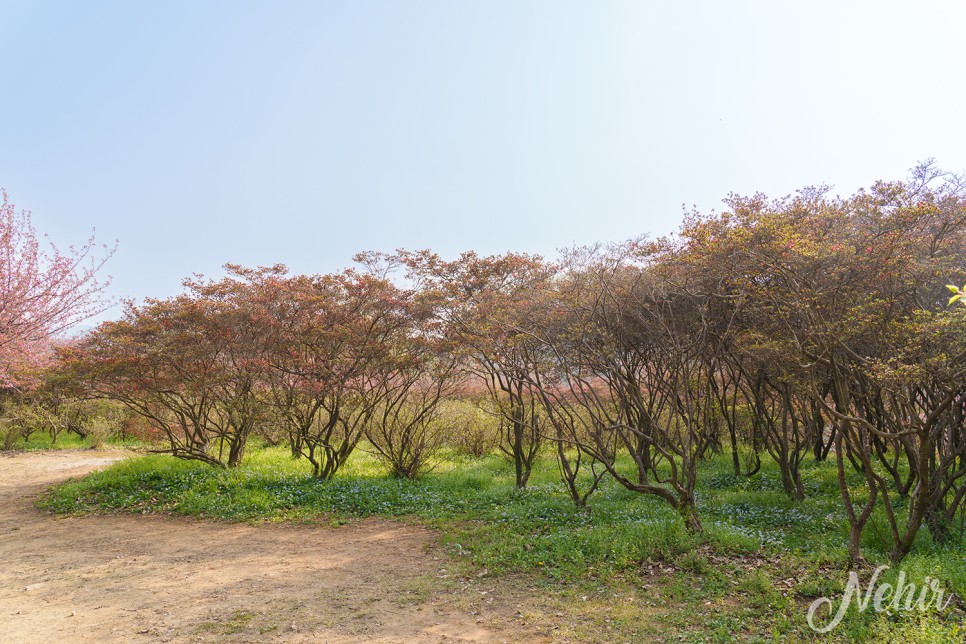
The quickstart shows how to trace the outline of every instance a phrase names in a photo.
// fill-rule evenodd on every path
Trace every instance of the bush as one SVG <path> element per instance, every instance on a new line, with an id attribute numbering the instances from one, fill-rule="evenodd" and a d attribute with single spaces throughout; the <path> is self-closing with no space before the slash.
<path id="1" fill-rule="evenodd" d="M 441 402 L 439 409 L 440 422 L 446 429 L 445 433 L 449 438 L 448 442 L 458 453 L 477 458 L 481 458 L 495 450 L 499 442 L 499 422 L 495 415 L 485 408 L 485 401 L 474 401 L 463 399 L 454 399 Z"/>
<path id="2" fill-rule="evenodd" d="M 95 417 L 89 421 L 86 427 L 86 437 L 91 449 L 99 449 L 105 444 L 107 440 L 113 437 L 116 432 L 117 425 L 112 419 L 105 417 Z"/>
<path id="3" fill-rule="evenodd" d="M 19 441 L 28 441 L 32 434 L 44 428 L 44 420 L 40 410 L 31 405 L 22 403 L 7 403 L 0 418 L 4 431 L 2 450 L 12 450 Z"/>
<path id="4" fill-rule="evenodd" d="M 415 480 L 428 469 L 431 460 L 442 446 L 445 435 L 445 427 L 434 411 L 417 405 L 401 405 L 391 413 L 378 415 L 378 422 L 366 430 L 366 435 L 372 445 L 389 468 L 391 476 Z"/>

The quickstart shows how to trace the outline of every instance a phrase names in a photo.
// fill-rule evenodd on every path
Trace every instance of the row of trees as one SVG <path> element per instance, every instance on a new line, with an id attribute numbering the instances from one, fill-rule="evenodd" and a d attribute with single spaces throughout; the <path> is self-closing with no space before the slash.
<path id="1" fill-rule="evenodd" d="M 459 382 L 455 357 L 432 326 L 433 322 L 417 295 L 370 271 L 321 276 L 286 276 L 283 266 L 252 270 L 230 265 L 228 277 L 219 281 L 187 281 L 185 295 L 167 300 L 150 300 L 142 306 L 129 306 L 122 321 L 105 323 L 81 342 L 61 349 L 65 380 L 86 391 L 120 402 L 165 432 L 172 455 L 229 467 L 241 464 L 250 435 L 258 429 L 270 440 L 287 439 L 293 454 L 307 458 L 318 478 L 330 478 L 344 463 L 364 435 L 389 460 L 395 474 L 413 477 L 423 467 L 435 444 L 438 405 Z"/>
<path id="2" fill-rule="evenodd" d="M 949 306 L 944 284 L 966 282 L 966 194 L 961 183 L 925 164 L 906 182 L 882 183 L 844 199 L 814 187 L 780 200 L 732 196 L 724 213 L 688 216 L 677 236 L 568 251 L 555 263 L 519 253 L 486 258 L 469 253 L 449 262 L 428 251 L 361 255 L 358 268 L 326 276 L 290 276 L 282 266 L 254 270 L 233 266 L 222 281 L 187 281 L 185 295 L 128 307 L 123 320 L 104 324 L 82 341 L 62 350 L 60 377 L 79 390 L 119 402 L 165 432 L 171 454 L 229 467 L 241 464 L 249 437 L 257 431 L 310 461 L 316 477 L 331 478 L 364 437 L 401 476 L 416 477 L 446 434 L 464 430 L 440 418 L 444 401 L 474 393 L 501 433 L 500 447 L 513 465 L 517 486 L 524 487 L 540 449 L 553 450 L 574 503 L 583 508 L 605 475 L 636 492 L 661 498 L 678 511 L 690 531 L 702 530 L 695 492 L 700 459 L 729 452 L 736 477 L 755 475 L 765 458 L 774 460 L 789 497 L 804 498 L 801 464 L 808 458 L 834 463 L 849 531 L 849 554 L 858 562 L 862 533 L 875 511 L 884 515 L 894 560 L 905 556 L 923 524 L 938 542 L 951 538 L 966 492 L 966 315 Z"/>

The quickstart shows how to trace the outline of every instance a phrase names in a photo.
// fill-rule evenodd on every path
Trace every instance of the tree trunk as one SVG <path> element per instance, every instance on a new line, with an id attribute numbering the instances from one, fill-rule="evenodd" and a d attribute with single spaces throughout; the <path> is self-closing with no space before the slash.
<path id="1" fill-rule="evenodd" d="M 681 502 L 678 508 L 678 511 L 684 521 L 685 528 L 689 534 L 700 534 L 703 530 L 693 498 Z"/>

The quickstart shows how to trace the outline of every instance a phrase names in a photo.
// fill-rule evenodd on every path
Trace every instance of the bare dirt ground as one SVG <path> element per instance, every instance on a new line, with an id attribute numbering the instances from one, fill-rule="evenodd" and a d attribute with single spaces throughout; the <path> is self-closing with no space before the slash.
<path id="1" fill-rule="evenodd" d="M 375 518 L 336 528 L 268 525 L 261 526 L 150 516 L 119 515 L 58 517 L 35 508 L 36 499 L 53 483 L 81 475 L 123 457 L 124 452 L 54 451 L 0 456 L 0 642 L 222 641 L 349 642 L 548 641 L 528 627 L 512 592 L 483 580 L 466 581 L 447 571 L 447 557 L 435 551 L 432 531 Z"/>

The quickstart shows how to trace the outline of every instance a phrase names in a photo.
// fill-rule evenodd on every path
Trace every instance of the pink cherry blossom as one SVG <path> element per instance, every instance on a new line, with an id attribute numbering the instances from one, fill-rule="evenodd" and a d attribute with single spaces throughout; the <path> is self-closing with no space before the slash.
<path id="1" fill-rule="evenodd" d="M 30 213 L 21 209 L 19 213 L 1 189 L 2 201 L 0 205 L 0 388 L 21 388 L 29 386 L 31 372 L 44 365 L 50 354 L 51 341 L 74 325 L 104 310 L 107 303 L 102 295 L 110 279 L 98 280 L 97 275 L 114 251 L 114 247 L 97 246 L 92 235 L 81 248 L 70 247 L 64 253 L 51 243 L 41 239 L 32 225 Z"/>

